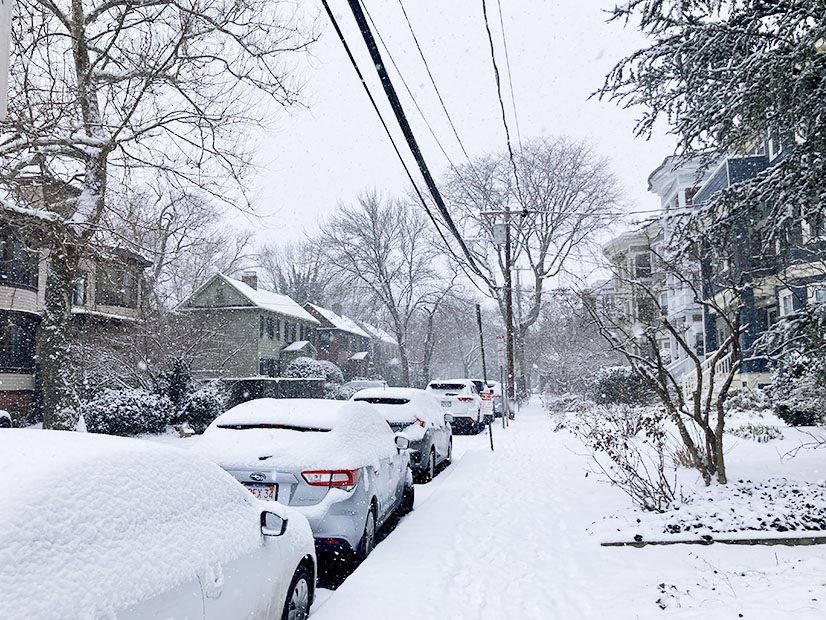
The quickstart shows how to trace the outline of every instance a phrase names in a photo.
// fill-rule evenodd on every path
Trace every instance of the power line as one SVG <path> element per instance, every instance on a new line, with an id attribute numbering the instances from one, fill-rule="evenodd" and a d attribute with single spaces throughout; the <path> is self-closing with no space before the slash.
<path id="1" fill-rule="evenodd" d="M 417 100 L 402 73 L 380 31 L 375 21 L 363 1 L 362 6 L 367 16 L 381 43 L 411 99 L 419 114 L 451 167 L 458 174 L 458 170 L 456 166 L 445 149 L 425 115 Z"/>
<path id="2" fill-rule="evenodd" d="M 511 99 L 517 138 L 520 148 L 522 148 L 522 143 L 514 92 L 512 74 L 510 65 L 508 48 L 503 19 L 501 0 L 497 0 L 498 9 L 499 15 L 500 27 L 502 38 L 508 76 L 509 87 Z"/>
<path id="3" fill-rule="evenodd" d="M 473 163 L 460 137 L 450 114 L 447 109 L 445 102 L 437 86 L 433 75 L 408 16 L 402 0 L 398 0 L 401 9 L 420 56 L 422 60 L 430 80 L 453 132 L 462 151 L 473 169 Z"/>
<path id="4" fill-rule="evenodd" d="M 500 106 L 505 133 L 507 146 L 510 159 L 513 168 L 514 176 L 518 196 L 522 201 L 522 195 L 519 180 L 519 176 L 512 147 L 509 128 L 507 122 L 506 113 L 501 91 L 500 75 L 496 61 L 494 44 L 489 24 L 486 5 L 486 0 L 482 0 L 482 7 L 485 26 L 490 46 L 490 53 L 493 67 L 498 99 Z"/>
<path id="5" fill-rule="evenodd" d="M 459 244 L 472 270 L 487 283 L 488 281 L 464 241 L 450 215 L 422 154 L 388 74 L 377 45 L 358 0 L 347 0 L 369 52 L 375 68 L 402 131 L 433 199 L 448 228 Z"/>
<path id="6" fill-rule="evenodd" d="M 426 213 L 433 223 L 448 252 L 454 253 L 437 220 L 430 210 L 426 200 L 419 189 L 392 135 L 359 67 L 341 30 L 336 19 L 329 6 L 327 0 L 321 0 L 327 14 L 364 89 L 377 115 L 416 194 L 422 203 Z M 469 260 L 474 272 L 490 287 L 490 283 L 473 260 L 460 236 L 459 241 Z M 469 279 L 480 292 L 485 293 L 476 283 L 471 275 L 465 271 L 461 261 L 456 260 L 460 267 Z M 454 235 L 458 234 L 454 227 Z"/>

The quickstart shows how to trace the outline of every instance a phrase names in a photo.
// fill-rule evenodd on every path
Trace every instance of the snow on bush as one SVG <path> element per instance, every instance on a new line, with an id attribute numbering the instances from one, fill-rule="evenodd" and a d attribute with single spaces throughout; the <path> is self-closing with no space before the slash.
<path id="1" fill-rule="evenodd" d="M 826 361 L 821 357 L 796 351 L 788 353 L 778 365 L 769 391 L 772 403 L 778 416 L 787 423 L 794 426 L 802 425 L 807 426 L 822 424 L 826 421 L 826 386 L 824 382 L 826 375 Z"/>
<path id="2" fill-rule="evenodd" d="M 4 410 L 0 410 L 0 428 L 10 428 L 12 425 L 12 420 L 10 414 Z"/>
<path id="3" fill-rule="evenodd" d="M 327 399 L 336 399 L 345 400 L 349 398 L 350 394 L 345 397 L 342 396 L 341 385 L 345 379 L 340 368 L 332 362 L 325 360 L 318 360 L 307 357 L 298 357 L 289 364 L 282 375 L 291 378 L 320 378 L 325 380 L 324 392 Z"/>
<path id="4" fill-rule="evenodd" d="M 779 478 L 762 481 L 740 480 L 724 485 L 713 486 L 683 497 L 680 505 L 660 514 L 648 514 L 643 517 L 637 512 L 611 517 L 598 526 L 605 538 L 634 538 L 639 541 L 661 539 L 667 534 L 689 534 L 693 537 L 711 539 L 715 533 L 770 532 L 780 533 L 801 531 L 812 532 L 826 530 L 826 483 L 810 483 Z"/>
<path id="5" fill-rule="evenodd" d="M 592 399 L 599 404 L 633 404 L 637 405 L 651 403 L 655 396 L 653 391 L 631 367 L 624 366 L 602 367 L 594 373 L 589 382 L 589 392 Z"/>
<path id="6" fill-rule="evenodd" d="M 225 395 L 218 382 L 210 382 L 198 390 L 189 394 L 186 399 L 180 416 L 183 422 L 188 424 L 194 433 L 203 433 L 207 426 L 225 410 L 226 402 Z"/>
<path id="7" fill-rule="evenodd" d="M 769 425 L 749 423 L 726 431 L 730 434 L 739 437 L 756 441 L 759 443 L 767 443 L 772 440 L 777 439 L 782 439 L 783 435 L 781 431 L 778 427 Z"/>
<path id="8" fill-rule="evenodd" d="M 172 404 L 168 397 L 159 395 L 136 388 L 106 389 L 99 393 L 81 409 L 88 432 L 126 436 L 147 433 L 162 433 L 174 414 Z"/>

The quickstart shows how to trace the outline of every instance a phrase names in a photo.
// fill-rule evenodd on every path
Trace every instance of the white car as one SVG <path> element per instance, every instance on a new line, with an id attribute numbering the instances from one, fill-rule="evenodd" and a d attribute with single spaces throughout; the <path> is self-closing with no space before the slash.
<path id="1" fill-rule="evenodd" d="M 425 390 L 439 401 L 444 413 L 450 413 L 453 418 L 451 423 L 454 433 L 462 432 L 475 434 L 481 431 L 483 424 L 481 412 L 481 398 L 472 380 L 468 379 L 432 380 Z"/>
<path id="2" fill-rule="evenodd" d="M 371 388 L 359 391 L 352 397 L 353 401 L 370 403 L 383 415 L 393 431 L 402 432 L 409 440 L 409 452 L 412 471 L 419 482 L 429 482 L 434 478 L 438 465 L 451 463 L 452 457 L 452 415 L 443 413 L 438 401 L 422 389 L 391 387 L 393 388 Z"/>
<path id="3" fill-rule="evenodd" d="M 308 519 L 314 535 L 317 550 L 363 559 L 372 551 L 378 529 L 395 513 L 406 513 L 413 509 L 414 490 L 408 452 L 409 440 L 403 436 L 396 437 L 386 421 L 374 406 L 361 402 L 315 399 L 281 399 L 263 398 L 239 404 L 218 417 L 207 429 L 193 450 L 215 461 L 262 499 L 277 500 L 302 512 Z"/>
<path id="4" fill-rule="evenodd" d="M 0 608 L 3 620 L 65 620 L 109 618 L 120 620 L 265 620 L 306 618 L 314 595 L 316 561 L 309 524 L 303 516 L 275 502 L 260 502 L 217 465 L 180 449 L 140 440 L 72 432 L 13 429 L 0 432 Z"/>

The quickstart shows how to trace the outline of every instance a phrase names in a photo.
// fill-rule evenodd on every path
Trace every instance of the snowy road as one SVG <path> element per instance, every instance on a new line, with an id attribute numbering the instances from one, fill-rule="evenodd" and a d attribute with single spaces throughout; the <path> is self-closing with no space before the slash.
<path id="1" fill-rule="evenodd" d="M 601 548 L 587 529 L 605 513 L 628 504 L 619 491 L 585 475 L 587 464 L 580 445 L 567 432 L 553 433 L 548 419 L 535 400 L 506 431 L 495 426 L 496 452 L 490 453 L 487 436 L 457 437 L 455 462 L 430 484 L 417 486 L 416 508 L 335 592 L 320 591 L 313 612 L 314 620 L 454 619 L 459 620 L 632 618 L 826 618 L 826 549 L 820 547 L 700 547 L 678 546 L 637 549 Z"/>

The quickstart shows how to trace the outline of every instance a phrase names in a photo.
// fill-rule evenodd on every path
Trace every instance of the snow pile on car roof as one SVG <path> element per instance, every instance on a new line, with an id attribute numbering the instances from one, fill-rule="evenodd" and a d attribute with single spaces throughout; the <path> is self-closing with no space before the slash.
<path id="1" fill-rule="evenodd" d="M 394 435 L 381 415 L 372 405 L 357 402 L 314 399 L 256 399 L 236 406 L 220 416 L 212 423 L 193 450 L 213 460 L 224 468 L 271 468 L 290 469 L 306 467 L 313 468 L 354 469 L 367 465 L 378 466 L 379 460 L 392 455 L 395 450 Z"/>
<path id="2" fill-rule="evenodd" d="M 228 562 L 262 544 L 259 530 L 248 525 L 258 521 L 261 506 L 225 472 L 212 463 L 181 450 L 145 441 L 79 433 L 20 429 L 0 432 L 0 608 L 3 620 L 107 618 L 128 607 L 196 577 L 196 571 Z"/>
<path id="3" fill-rule="evenodd" d="M 352 400 L 356 401 L 367 400 L 376 407 L 390 424 L 401 424 L 407 422 L 411 422 L 416 418 L 439 425 L 443 419 L 443 415 L 440 405 L 431 394 L 419 389 L 409 388 L 366 388 L 353 395 Z M 395 400 L 407 400 L 407 403 L 391 403 Z M 387 401 L 388 403 L 372 402 L 379 399 Z"/>

